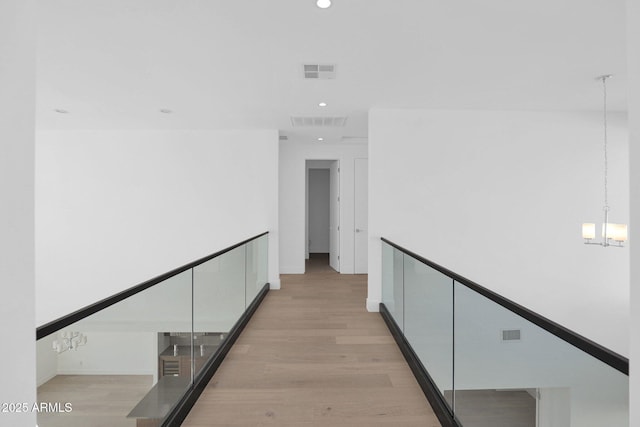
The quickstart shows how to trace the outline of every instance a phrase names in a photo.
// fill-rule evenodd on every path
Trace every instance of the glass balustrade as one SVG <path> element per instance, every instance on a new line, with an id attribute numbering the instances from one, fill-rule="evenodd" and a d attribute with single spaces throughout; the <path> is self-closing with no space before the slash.
<path id="1" fill-rule="evenodd" d="M 629 427 L 628 375 L 536 324 L 489 298 L 469 285 L 409 254 L 383 241 L 382 246 L 382 302 L 429 375 L 451 415 L 463 427 L 602 427 Z"/>
<path id="2" fill-rule="evenodd" d="M 193 265 L 147 288 L 37 340 L 38 404 L 43 408 L 38 413 L 38 427 L 160 426 L 194 385 L 194 381 L 214 356 L 236 323 L 267 283 L 267 263 L 268 235 L 264 234 L 197 265 Z"/>
<path id="3" fill-rule="evenodd" d="M 428 370 L 432 380 L 451 405 L 451 395 L 446 392 L 453 389 L 453 299 L 452 280 L 443 274 L 410 257 L 404 257 L 404 284 L 405 306 L 404 335 L 410 343 L 424 366 L 429 366 Z"/>
<path id="4" fill-rule="evenodd" d="M 227 253 L 223 256 L 215 258 L 198 266 L 193 269 L 193 306 L 194 350 L 195 374 L 199 373 L 204 364 L 225 338 L 237 320 L 245 310 L 245 247 L 241 246 Z"/>
<path id="5" fill-rule="evenodd" d="M 461 284 L 455 282 L 455 413 L 465 427 L 509 425 L 514 416 L 536 420 L 540 426 L 573 426 L 588 427 L 628 425 L 628 376 L 620 372 L 509 310 Z"/>
<path id="6" fill-rule="evenodd" d="M 246 244 L 246 284 L 245 305 L 247 306 L 253 301 L 267 281 L 268 267 L 267 259 L 268 249 L 268 243 L 267 234 Z"/>
<path id="7" fill-rule="evenodd" d="M 383 242 L 382 247 L 382 297 L 387 309 L 401 330 L 404 331 L 404 293 L 403 278 L 404 272 L 403 259 L 404 261 L 403 253 L 397 249 Z"/>

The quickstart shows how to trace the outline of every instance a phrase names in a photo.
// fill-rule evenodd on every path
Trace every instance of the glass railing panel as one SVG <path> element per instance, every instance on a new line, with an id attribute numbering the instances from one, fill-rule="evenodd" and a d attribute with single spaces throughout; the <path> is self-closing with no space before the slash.
<path id="1" fill-rule="evenodd" d="M 417 260 L 408 255 L 404 255 L 404 335 L 421 361 L 428 371 L 433 380 L 450 405 L 452 396 L 453 384 L 453 288 L 452 279 Z"/>
<path id="2" fill-rule="evenodd" d="M 382 301 L 402 332 L 404 330 L 404 280 L 403 253 L 385 242 L 382 242 Z"/>
<path id="3" fill-rule="evenodd" d="M 189 270 L 130 297 L 42 339 L 37 342 L 38 360 L 38 402 L 57 403 L 64 409 L 60 411 L 46 410 L 38 413 L 38 426 L 46 427 L 81 425 L 86 426 L 115 426 L 158 425 L 174 406 L 191 384 L 191 271 Z"/>
<path id="4" fill-rule="evenodd" d="M 193 303 L 194 359 L 195 375 L 198 375 L 205 363 L 215 352 L 244 311 L 245 307 L 245 265 L 246 249 L 243 245 L 201 264 L 193 269 Z"/>
<path id="5" fill-rule="evenodd" d="M 246 244 L 246 284 L 245 307 L 248 307 L 268 281 L 268 235 L 264 235 Z"/>
<path id="6" fill-rule="evenodd" d="M 585 427 L 628 427 L 628 377 L 561 339 L 465 286 L 455 282 L 455 414 L 464 427 L 496 426 Z"/>

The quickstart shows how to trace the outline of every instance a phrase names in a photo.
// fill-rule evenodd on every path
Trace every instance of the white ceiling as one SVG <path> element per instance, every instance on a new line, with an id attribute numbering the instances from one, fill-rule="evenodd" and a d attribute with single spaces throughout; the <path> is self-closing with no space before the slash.
<path id="1" fill-rule="evenodd" d="M 552 110 L 593 110 L 602 109 L 602 87 L 594 77 L 607 73 L 616 75 L 608 84 L 610 109 L 626 110 L 626 81 L 625 0 L 458 0 L 334 0 L 331 8 L 322 11 L 310 0 L 39 0 L 37 122 L 40 129 L 96 128 L 100 129 L 277 128 L 291 140 L 311 141 L 324 136 L 325 142 L 358 141 L 349 137 L 367 137 L 367 111 L 374 107 Z M 290 116 L 348 116 L 347 126 L 335 129 L 292 127 Z M 336 63 L 336 80 L 302 80 L 302 63 Z M 68 114 L 55 113 L 55 109 L 69 110 Z M 158 112 L 166 107 L 172 114 Z M 317 107 L 323 100 L 329 107 Z"/>

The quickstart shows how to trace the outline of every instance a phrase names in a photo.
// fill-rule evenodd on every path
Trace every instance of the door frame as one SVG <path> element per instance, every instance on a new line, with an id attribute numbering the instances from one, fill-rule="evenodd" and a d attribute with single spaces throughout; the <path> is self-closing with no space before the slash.
<path id="1" fill-rule="evenodd" d="M 368 183 L 369 179 L 368 172 L 368 158 L 354 158 L 354 190 L 353 197 L 354 201 L 353 206 L 354 223 L 353 244 L 353 270 L 354 274 L 368 274 L 368 245 L 369 241 L 368 222 Z M 365 191 L 364 197 L 366 198 L 366 204 L 360 208 L 364 209 L 366 221 L 365 228 L 359 228 L 363 225 L 358 222 L 359 207 L 357 203 L 359 199 L 358 184 L 358 164 L 364 165 L 366 173 L 364 177 Z M 360 251 L 364 252 L 364 256 L 363 265 L 359 263 L 358 254 L 358 243 L 359 237 L 364 238 L 364 247 L 360 247 Z"/>

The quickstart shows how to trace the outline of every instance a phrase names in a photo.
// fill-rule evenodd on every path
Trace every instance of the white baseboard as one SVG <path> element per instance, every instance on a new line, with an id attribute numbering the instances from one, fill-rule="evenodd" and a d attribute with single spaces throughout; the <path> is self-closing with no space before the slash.
<path id="1" fill-rule="evenodd" d="M 300 268 L 301 267 L 280 267 L 280 274 L 305 274 L 304 267 Z"/>
<path id="2" fill-rule="evenodd" d="M 379 307 L 380 301 L 378 300 L 372 300 L 368 298 L 367 297 L 366 304 L 367 311 L 372 312 L 379 312 Z"/>
<path id="3" fill-rule="evenodd" d="M 145 375 L 154 376 L 155 372 L 128 371 L 112 370 L 60 370 L 56 375 L 111 375 L 115 376 L 134 375 Z"/>
<path id="4" fill-rule="evenodd" d="M 279 280 L 273 280 L 269 281 L 269 286 L 270 290 L 279 290 L 281 287 L 281 281 Z"/>
<path id="5" fill-rule="evenodd" d="M 43 378 L 38 378 L 37 383 L 37 387 L 38 387 L 44 384 L 52 379 L 56 376 L 57 376 L 57 373 L 53 373 L 48 375 Z"/>

